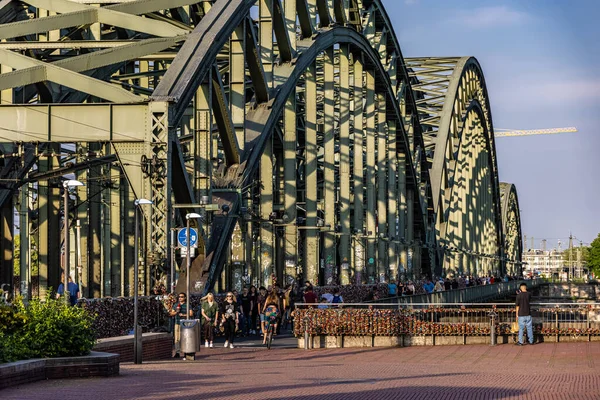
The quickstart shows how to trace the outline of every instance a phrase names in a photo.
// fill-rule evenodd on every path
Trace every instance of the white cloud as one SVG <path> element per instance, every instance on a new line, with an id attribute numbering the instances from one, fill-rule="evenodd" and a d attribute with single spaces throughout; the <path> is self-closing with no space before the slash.
<path id="1" fill-rule="evenodd" d="M 505 6 L 497 6 L 493 7 L 484 7 L 460 11 L 450 20 L 454 23 L 477 29 L 484 28 L 513 25 L 525 22 L 530 18 L 528 14 L 518 11 L 510 9 Z"/>
<path id="2" fill-rule="evenodd" d="M 560 101 L 568 101 L 600 99 L 600 80 L 596 81 L 588 80 L 576 80 L 572 81 L 562 81 L 548 82 L 540 85 L 535 90 L 536 95 L 543 97 L 553 97 Z"/>
<path id="3" fill-rule="evenodd" d="M 495 82 L 491 91 L 490 95 L 493 101 L 497 103 L 501 103 L 505 106 L 513 106 L 516 104 L 527 105 L 530 107 L 575 107 L 600 101 L 600 80 L 572 79 L 566 79 L 556 76 L 542 80 L 524 76 L 511 79 L 505 83 Z M 520 98 L 520 102 L 515 100 Z"/>

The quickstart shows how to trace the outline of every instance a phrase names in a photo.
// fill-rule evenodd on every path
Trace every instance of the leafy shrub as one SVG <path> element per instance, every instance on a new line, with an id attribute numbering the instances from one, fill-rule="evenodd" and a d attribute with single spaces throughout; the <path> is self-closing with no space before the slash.
<path id="1" fill-rule="evenodd" d="M 23 314 L 16 311 L 16 307 L 6 304 L 0 304 L 0 332 L 6 335 L 14 332 L 23 326 L 26 320 L 25 316 Z"/>
<path id="2" fill-rule="evenodd" d="M 49 299 L 44 302 L 37 300 L 32 300 L 26 305 L 18 298 L 14 305 L 14 313 L 22 317 L 22 325 L 10 332 L 5 330 L 0 336 L 0 362 L 14 361 L 19 359 L 76 356 L 88 354 L 94 345 L 96 340 L 92 327 L 94 317 L 79 307 L 72 307 L 59 300 Z"/>

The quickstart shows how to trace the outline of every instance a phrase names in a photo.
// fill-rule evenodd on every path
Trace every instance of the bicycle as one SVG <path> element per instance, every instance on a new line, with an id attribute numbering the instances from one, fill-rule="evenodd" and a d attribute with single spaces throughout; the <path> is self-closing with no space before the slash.
<path id="1" fill-rule="evenodd" d="M 272 343 L 274 331 L 277 319 L 277 309 L 271 309 L 270 307 L 265 316 L 265 321 L 266 329 L 265 331 L 267 347 L 270 351 Z"/>

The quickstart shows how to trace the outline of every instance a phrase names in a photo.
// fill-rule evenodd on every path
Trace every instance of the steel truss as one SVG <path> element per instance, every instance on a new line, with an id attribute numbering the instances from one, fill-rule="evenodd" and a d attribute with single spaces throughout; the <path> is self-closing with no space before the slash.
<path id="1" fill-rule="evenodd" d="M 510 235 L 512 240 L 520 240 L 520 233 L 506 227 L 502 215 L 506 210 L 502 209 L 492 119 L 487 90 L 483 74 L 478 62 L 472 57 L 457 58 L 410 58 L 405 61 L 412 77 L 412 87 L 417 97 L 417 104 L 421 121 L 428 159 L 431 164 L 431 181 L 433 192 L 440 195 L 435 201 L 437 241 L 445 249 L 460 249 L 460 251 L 446 252 L 444 259 L 445 272 L 480 275 L 493 273 L 498 275 L 505 271 L 505 262 L 520 266 L 520 252 L 506 252 L 506 234 Z"/>
<path id="2" fill-rule="evenodd" d="M 419 277 L 443 270 L 475 271 L 459 265 L 449 244 L 485 252 L 487 256 L 504 257 L 500 197 L 490 112 L 482 73 L 475 59 L 445 59 L 441 68 L 430 59 L 405 61 L 381 1 L 355 0 L 139 0 L 92 5 L 66 0 L 1 1 L 0 5 L 0 56 L 0 140 L 2 144 L 0 201 L 3 210 L 24 209 L 20 216 L 21 236 L 21 277 L 27 282 L 30 237 L 34 237 L 39 257 L 40 294 L 58 283 L 61 259 L 59 233 L 65 217 L 81 221 L 80 250 L 75 255 L 85 296 L 131 295 L 135 289 L 144 294 L 164 279 L 172 259 L 171 230 L 182 224 L 185 213 L 194 210 L 203 214 L 201 255 L 194 260 L 190 275 L 197 291 L 240 287 L 245 283 L 295 282 L 301 278 L 322 284 L 378 281 L 387 277 Z M 139 282 L 133 282 L 133 200 L 151 198 L 155 204 L 145 212 L 144 268 Z M 3 212 L 1 282 L 9 281 L 12 273 L 13 212 Z M 60 178 L 69 172 L 87 185 L 71 195 L 73 214 L 60 215 Z M 192 206 L 207 195 L 219 211 L 211 212 Z M 434 81 L 439 67 L 446 71 L 445 84 Z M 469 220 L 459 229 L 446 227 L 460 218 Z M 500 263 L 489 262 L 480 272 L 495 271 Z"/>

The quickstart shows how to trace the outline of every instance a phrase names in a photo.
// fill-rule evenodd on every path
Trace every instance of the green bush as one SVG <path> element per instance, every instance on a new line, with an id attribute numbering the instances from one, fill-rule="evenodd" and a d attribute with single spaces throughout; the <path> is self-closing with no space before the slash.
<path id="1" fill-rule="evenodd" d="M 16 308 L 7 304 L 0 304 L 0 332 L 6 335 L 14 332 L 19 329 L 25 324 L 26 318 L 23 314 L 16 311 Z"/>
<path id="2" fill-rule="evenodd" d="M 59 300 L 50 299 L 44 302 L 33 300 L 26 305 L 20 300 L 15 301 L 13 313 L 22 317 L 23 324 L 17 329 L 13 329 L 12 332 L 4 331 L 0 336 L 0 362 L 6 362 L 30 358 L 37 358 L 77 356 L 88 354 L 94 345 L 96 340 L 92 327 L 94 317 L 84 310 L 78 307 L 72 307 Z"/>

